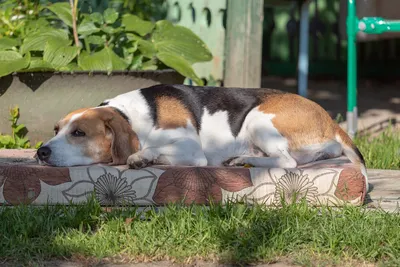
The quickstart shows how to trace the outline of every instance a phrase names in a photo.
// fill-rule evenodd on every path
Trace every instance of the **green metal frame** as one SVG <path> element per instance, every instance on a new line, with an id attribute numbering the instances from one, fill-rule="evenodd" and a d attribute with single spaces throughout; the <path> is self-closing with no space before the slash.
<path id="1" fill-rule="evenodd" d="M 347 66 L 348 64 L 347 75 L 347 130 L 350 136 L 353 138 L 357 131 L 357 117 L 358 119 L 357 110 L 357 48 L 356 44 L 357 38 L 357 33 L 360 31 L 369 34 L 381 34 L 387 32 L 400 32 L 400 20 L 386 20 L 380 17 L 366 17 L 359 19 L 356 14 L 356 0 L 348 0 L 347 30 L 348 43 Z"/>

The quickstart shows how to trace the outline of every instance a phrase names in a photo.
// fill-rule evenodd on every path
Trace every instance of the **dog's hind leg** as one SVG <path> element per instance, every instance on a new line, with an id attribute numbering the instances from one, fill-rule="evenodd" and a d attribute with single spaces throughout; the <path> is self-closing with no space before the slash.
<path id="1" fill-rule="evenodd" d="M 296 161 L 290 154 L 288 140 L 283 136 L 279 132 L 273 125 L 271 121 L 266 120 L 262 117 L 259 119 L 255 119 L 252 124 L 249 125 L 247 131 L 252 143 L 270 157 L 240 156 L 229 160 L 222 163 L 226 166 L 233 166 L 249 164 L 255 167 L 275 168 L 294 168 L 298 165 Z"/>

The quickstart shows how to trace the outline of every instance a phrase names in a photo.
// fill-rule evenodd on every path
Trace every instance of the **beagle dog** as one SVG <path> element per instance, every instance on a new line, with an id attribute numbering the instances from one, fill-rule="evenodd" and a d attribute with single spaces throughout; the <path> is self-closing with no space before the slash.
<path id="1" fill-rule="evenodd" d="M 340 156 L 344 153 L 351 161 L 359 166 L 363 174 L 367 178 L 363 157 L 349 136 L 335 123 L 324 109 L 316 103 L 298 95 L 270 89 L 250 89 L 188 86 L 184 85 L 156 85 L 123 94 L 103 102 L 97 107 L 81 109 L 70 113 L 55 125 L 55 136 L 37 151 L 38 159 L 46 164 L 56 166 L 88 165 L 97 163 L 114 165 L 127 164 L 132 168 L 138 169 L 154 164 L 197 166 L 235 166 L 248 164 L 256 167 L 273 168 L 294 168 L 299 165 Z"/>

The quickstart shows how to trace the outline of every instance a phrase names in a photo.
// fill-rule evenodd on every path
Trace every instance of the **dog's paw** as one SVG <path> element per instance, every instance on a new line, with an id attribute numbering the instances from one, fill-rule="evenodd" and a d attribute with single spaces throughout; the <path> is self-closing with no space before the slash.
<path id="1" fill-rule="evenodd" d="M 149 165 L 150 161 L 142 157 L 138 154 L 134 154 L 130 156 L 129 156 L 127 160 L 127 165 L 132 169 L 139 169 L 144 168 Z"/>
<path id="2" fill-rule="evenodd" d="M 223 162 L 223 166 L 229 167 L 238 166 L 243 166 L 246 164 L 243 162 L 243 158 L 239 157 L 234 157 L 236 158 L 231 158 Z"/>

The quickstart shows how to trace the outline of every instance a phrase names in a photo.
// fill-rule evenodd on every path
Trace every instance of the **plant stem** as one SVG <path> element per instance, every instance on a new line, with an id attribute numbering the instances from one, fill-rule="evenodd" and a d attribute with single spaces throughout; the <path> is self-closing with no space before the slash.
<path id="1" fill-rule="evenodd" d="M 79 40 L 77 30 L 77 23 L 76 25 L 77 19 L 77 8 L 78 0 L 69 0 L 71 8 L 72 18 L 72 22 L 73 34 L 76 46 L 79 47 Z"/>

